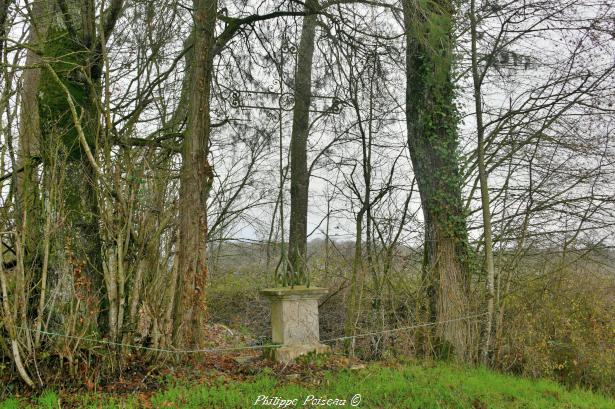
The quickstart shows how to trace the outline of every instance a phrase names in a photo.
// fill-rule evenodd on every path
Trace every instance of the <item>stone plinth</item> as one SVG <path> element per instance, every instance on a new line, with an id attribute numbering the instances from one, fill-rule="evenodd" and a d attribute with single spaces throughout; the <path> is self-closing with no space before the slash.
<path id="1" fill-rule="evenodd" d="M 329 347 L 320 343 L 319 336 L 318 299 L 327 293 L 329 289 L 316 287 L 295 286 L 291 287 L 270 288 L 261 290 L 260 294 L 269 299 L 271 303 L 272 342 L 276 344 L 282 344 L 282 346 L 273 350 L 273 356 L 276 361 L 290 362 L 299 356 L 312 352 L 322 353 L 330 351 Z"/>

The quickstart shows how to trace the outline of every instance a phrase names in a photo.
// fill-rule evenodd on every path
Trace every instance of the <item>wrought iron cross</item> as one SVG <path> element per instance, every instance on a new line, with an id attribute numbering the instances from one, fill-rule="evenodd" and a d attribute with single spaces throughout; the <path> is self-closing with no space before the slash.
<path id="1" fill-rule="evenodd" d="M 282 193 L 285 179 L 283 169 L 283 129 L 282 124 L 284 112 L 293 111 L 296 101 L 293 93 L 285 90 L 284 73 L 284 54 L 296 54 L 297 48 L 284 37 L 280 50 L 279 78 L 272 83 L 268 90 L 229 89 L 226 99 L 230 106 L 237 109 L 249 109 L 264 110 L 270 117 L 277 110 L 279 126 L 279 188 Z M 342 113 L 343 101 L 336 96 L 310 94 L 311 99 L 309 112 L 326 115 Z M 279 210 L 281 238 L 281 261 L 276 269 L 276 283 L 282 275 L 287 274 L 286 268 L 287 264 L 287 255 L 285 249 L 284 226 L 284 195 L 280 194 L 280 203 Z M 277 272 L 281 264 L 281 275 Z"/>
<path id="2" fill-rule="evenodd" d="M 276 79 L 268 91 L 246 90 L 230 90 L 228 100 L 232 108 L 249 109 L 257 109 L 283 111 L 292 111 L 294 107 L 295 101 L 294 95 L 290 92 L 283 92 L 283 82 Z M 308 110 L 313 113 L 336 114 L 340 114 L 342 107 L 342 101 L 338 98 L 334 96 L 326 96 L 311 94 L 311 101 L 313 105 L 315 101 L 317 105 Z M 271 105 L 266 105 L 263 100 L 263 96 L 273 100 L 277 99 L 277 106 Z M 278 91 L 272 90 L 276 87 L 280 87 Z"/>

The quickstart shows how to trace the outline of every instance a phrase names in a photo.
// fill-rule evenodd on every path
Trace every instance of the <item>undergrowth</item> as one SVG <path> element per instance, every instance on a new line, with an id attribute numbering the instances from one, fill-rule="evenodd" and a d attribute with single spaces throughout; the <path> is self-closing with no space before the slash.
<path id="1" fill-rule="evenodd" d="M 357 403 L 359 408 L 415 408 L 419 409 L 442 408 L 476 409 L 481 408 L 525 408 L 538 409 L 565 408 L 610 409 L 615 408 L 615 401 L 601 395 L 578 389 L 569 389 L 552 381 L 523 378 L 500 374 L 481 368 L 469 368 L 443 363 L 429 365 L 413 363 L 388 365 L 380 363 L 357 369 L 346 368 L 336 371 L 325 371 L 313 376 L 303 374 L 297 377 L 289 376 L 278 377 L 270 368 L 263 369 L 259 374 L 244 380 L 233 379 L 221 374 L 193 383 L 188 379 L 175 379 L 162 390 L 151 393 L 140 393 L 119 395 L 90 393 L 68 396 L 48 391 L 28 402 L 11 399 L 0 404 L 0 408 L 33 407 L 43 408 L 62 407 L 115 408 L 161 407 L 180 408 L 218 408 L 277 407 L 314 407 L 330 398 L 329 404 L 320 407 L 353 407 L 351 403 Z M 265 405 L 265 399 L 276 399 L 278 403 Z"/>

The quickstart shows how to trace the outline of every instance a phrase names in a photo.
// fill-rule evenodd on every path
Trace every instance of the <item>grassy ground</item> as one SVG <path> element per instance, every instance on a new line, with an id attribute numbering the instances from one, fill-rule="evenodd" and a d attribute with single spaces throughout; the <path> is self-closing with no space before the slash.
<path id="1" fill-rule="evenodd" d="M 542 409 L 561 408 L 615 409 L 615 401 L 600 395 L 580 390 L 569 390 L 554 382 L 543 380 L 532 380 L 499 374 L 483 369 L 470 369 L 448 364 L 439 364 L 429 367 L 416 364 L 394 365 L 373 364 L 361 369 L 345 369 L 334 371 L 321 371 L 314 375 L 276 376 L 272 369 L 266 368 L 257 375 L 241 380 L 230 378 L 224 375 L 213 376 L 195 383 L 184 381 L 173 381 L 163 390 L 151 393 L 117 394 L 84 394 L 64 396 L 48 391 L 28 402 L 13 399 L 0 403 L 2 409 L 29 407 L 52 408 L 64 407 L 129 408 L 147 407 L 158 408 L 221 408 L 338 407 L 380 408 L 402 409 L 457 408 L 481 409 L 512 408 Z"/>

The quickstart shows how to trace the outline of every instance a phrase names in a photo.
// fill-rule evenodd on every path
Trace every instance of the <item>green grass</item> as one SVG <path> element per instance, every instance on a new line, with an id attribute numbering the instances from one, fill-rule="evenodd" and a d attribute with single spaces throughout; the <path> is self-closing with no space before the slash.
<path id="1" fill-rule="evenodd" d="M 285 407 L 350 407 L 351 398 L 358 393 L 362 397 L 359 408 L 423 409 L 450 408 L 486 409 L 509 408 L 545 409 L 563 408 L 615 409 L 615 401 L 604 396 L 581 390 L 568 390 L 563 386 L 551 381 L 526 379 L 500 374 L 484 369 L 470 369 L 449 364 L 438 364 L 432 367 L 410 364 L 397 367 L 387 367 L 373 364 L 364 369 L 329 372 L 298 381 L 277 378 L 268 370 L 244 382 L 229 380 L 222 377 L 212 379 L 206 384 L 195 384 L 179 383 L 146 397 L 136 395 L 116 396 L 101 394 L 86 394 L 69 399 L 80 407 L 105 408 L 169 407 L 182 408 L 247 408 L 256 407 L 269 408 L 282 406 L 254 405 L 261 394 L 290 400 L 297 399 L 296 404 Z M 58 407 L 58 396 L 52 392 L 44 392 L 32 406 L 14 399 L 0 403 L 0 408 L 32 407 L 49 408 Z M 311 394 L 317 398 L 346 400 L 346 406 L 314 406 L 315 401 L 303 403 Z"/>

